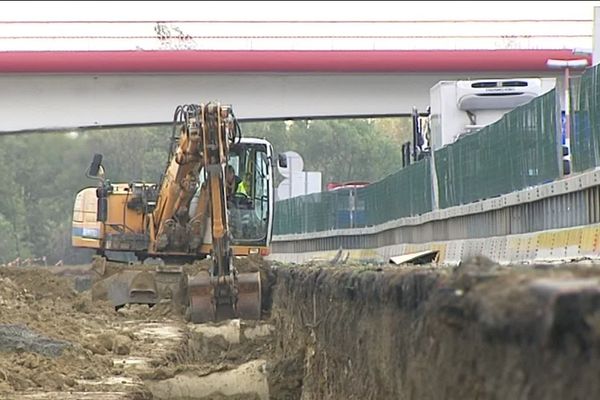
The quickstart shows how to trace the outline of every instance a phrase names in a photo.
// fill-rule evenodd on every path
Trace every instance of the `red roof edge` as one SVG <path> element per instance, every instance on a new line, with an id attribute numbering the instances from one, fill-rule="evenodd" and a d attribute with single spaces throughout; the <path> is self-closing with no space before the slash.
<path id="1" fill-rule="evenodd" d="M 231 51 L 218 50 L 204 51 L 187 50 L 181 51 L 36 51 L 0 52 L 0 73 L 189 73 L 212 72 L 320 72 L 353 73 L 429 72 L 490 71 L 547 71 L 546 61 L 551 58 L 568 60 L 586 58 L 591 66 L 591 56 L 583 57 L 575 55 L 572 50 L 565 49 L 557 50 L 546 49 L 542 50 L 389 50 L 373 51 L 365 50 L 343 51 L 250 51 L 241 50 Z"/>

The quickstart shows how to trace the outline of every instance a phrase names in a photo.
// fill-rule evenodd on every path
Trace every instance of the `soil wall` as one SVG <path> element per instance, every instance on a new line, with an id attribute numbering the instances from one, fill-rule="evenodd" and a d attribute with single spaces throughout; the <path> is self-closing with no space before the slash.
<path id="1" fill-rule="evenodd" d="M 454 270 L 418 267 L 408 268 L 341 268 L 321 267 L 303 268 L 285 267 L 277 269 L 277 283 L 274 288 L 272 317 L 276 327 L 275 362 L 270 366 L 271 392 L 273 399 L 559 399 L 578 399 L 597 398 L 600 394 L 600 381 L 596 378 L 600 365 L 600 273 L 595 266 L 561 266 L 500 267 L 480 258 L 461 265 Z"/>

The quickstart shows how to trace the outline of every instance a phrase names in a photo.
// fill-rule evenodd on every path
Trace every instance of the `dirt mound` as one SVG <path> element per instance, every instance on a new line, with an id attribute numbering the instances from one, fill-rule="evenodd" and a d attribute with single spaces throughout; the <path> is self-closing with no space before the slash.
<path id="1" fill-rule="evenodd" d="M 36 300 L 45 299 L 54 299 L 61 298 L 70 300 L 75 298 L 77 295 L 70 280 L 61 278 L 50 272 L 49 268 L 9 267 L 4 267 L 0 269 L 0 279 L 6 284 L 0 284 L 0 296 L 8 296 L 12 295 L 16 287 L 21 288 L 25 296 L 32 297 Z M 6 279 L 10 280 L 13 283 L 7 283 Z"/>
<path id="2" fill-rule="evenodd" d="M 24 352 L 5 353 L 0 360 L 0 392 L 20 391 L 39 388 L 46 390 L 85 390 L 86 384 L 78 380 L 93 379 L 111 374 L 113 369 L 112 360 L 108 357 L 103 357 L 92 355 L 88 352 L 81 349 L 66 350 L 60 357 L 47 357 L 36 353 Z"/>
<path id="3" fill-rule="evenodd" d="M 77 293 L 73 288 L 73 278 L 52 274 L 48 268 L 0 268 L 0 325 L 0 347 L 3 351 L 0 361 L 0 392 L 23 390 L 42 387 L 47 390 L 85 389 L 85 383 L 77 382 L 77 379 L 92 379 L 96 377 L 110 375 L 112 370 L 112 360 L 108 357 L 90 350 L 97 342 L 96 336 L 122 318 L 107 302 L 92 303 L 90 293 Z"/>
<path id="4" fill-rule="evenodd" d="M 221 337 L 209 337 L 192 331 L 181 321 L 183 314 L 174 309 L 170 302 L 158 303 L 151 308 L 146 305 L 128 305 L 116 311 L 112 305 L 105 301 L 92 300 L 91 291 L 77 292 L 73 288 L 77 278 L 92 276 L 90 268 L 64 268 L 51 272 L 47 269 L 0 268 L 0 371 L 0 398 L 15 396 L 24 391 L 88 392 L 92 391 L 117 390 L 126 392 L 142 390 L 144 380 L 163 380 L 184 373 L 200 376 L 227 371 L 255 358 L 265 357 L 271 350 L 270 340 L 262 337 L 250 339 L 241 334 L 241 343 L 231 345 Z M 145 366 L 138 366 L 137 361 L 148 356 Z M 247 263 L 245 270 L 262 268 Z M 115 361 L 129 359 L 133 360 L 131 365 Z M 242 323 L 245 328 L 255 328 L 252 324 Z M 115 268 L 129 267 L 121 264 Z"/>
<path id="5" fill-rule="evenodd" d="M 241 273 L 246 273 L 263 271 L 271 268 L 271 263 L 258 255 L 251 255 L 247 256 L 233 257 L 233 266 Z M 202 271 L 207 271 L 211 269 L 213 265 L 213 259 L 202 259 L 189 264 L 184 264 L 183 267 L 188 274 L 192 276 Z"/>

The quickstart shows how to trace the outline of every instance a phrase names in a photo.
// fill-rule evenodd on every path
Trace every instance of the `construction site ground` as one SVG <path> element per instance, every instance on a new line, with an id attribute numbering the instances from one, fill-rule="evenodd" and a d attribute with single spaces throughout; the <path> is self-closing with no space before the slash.
<path id="1" fill-rule="evenodd" d="M 88 266 L 74 268 L 0 267 L 0 398 L 7 399 L 463 399 L 586 399 L 600 396 L 600 384 L 596 372 L 600 366 L 600 266 L 590 261 L 569 264 L 500 266 L 480 257 L 455 267 L 436 266 L 336 265 L 325 263 L 300 266 L 259 264 L 264 276 L 265 319 L 261 321 L 231 321 L 195 325 L 187 323 L 169 304 L 127 306 L 117 311 L 107 302 L 92 302 L 90 290 L 82 290 L 81 274 Z"/>

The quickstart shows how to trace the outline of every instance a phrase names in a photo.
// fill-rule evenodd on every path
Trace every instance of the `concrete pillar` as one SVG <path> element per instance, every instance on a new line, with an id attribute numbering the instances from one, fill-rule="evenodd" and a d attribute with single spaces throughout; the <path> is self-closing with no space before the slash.
<path id="1" fill-rule="evenodd" d="M 600 6 L 596 6 L 594 9 L 594 15 L 593 38 L 593 66 L 597 65 L 600 61 Z"/>

